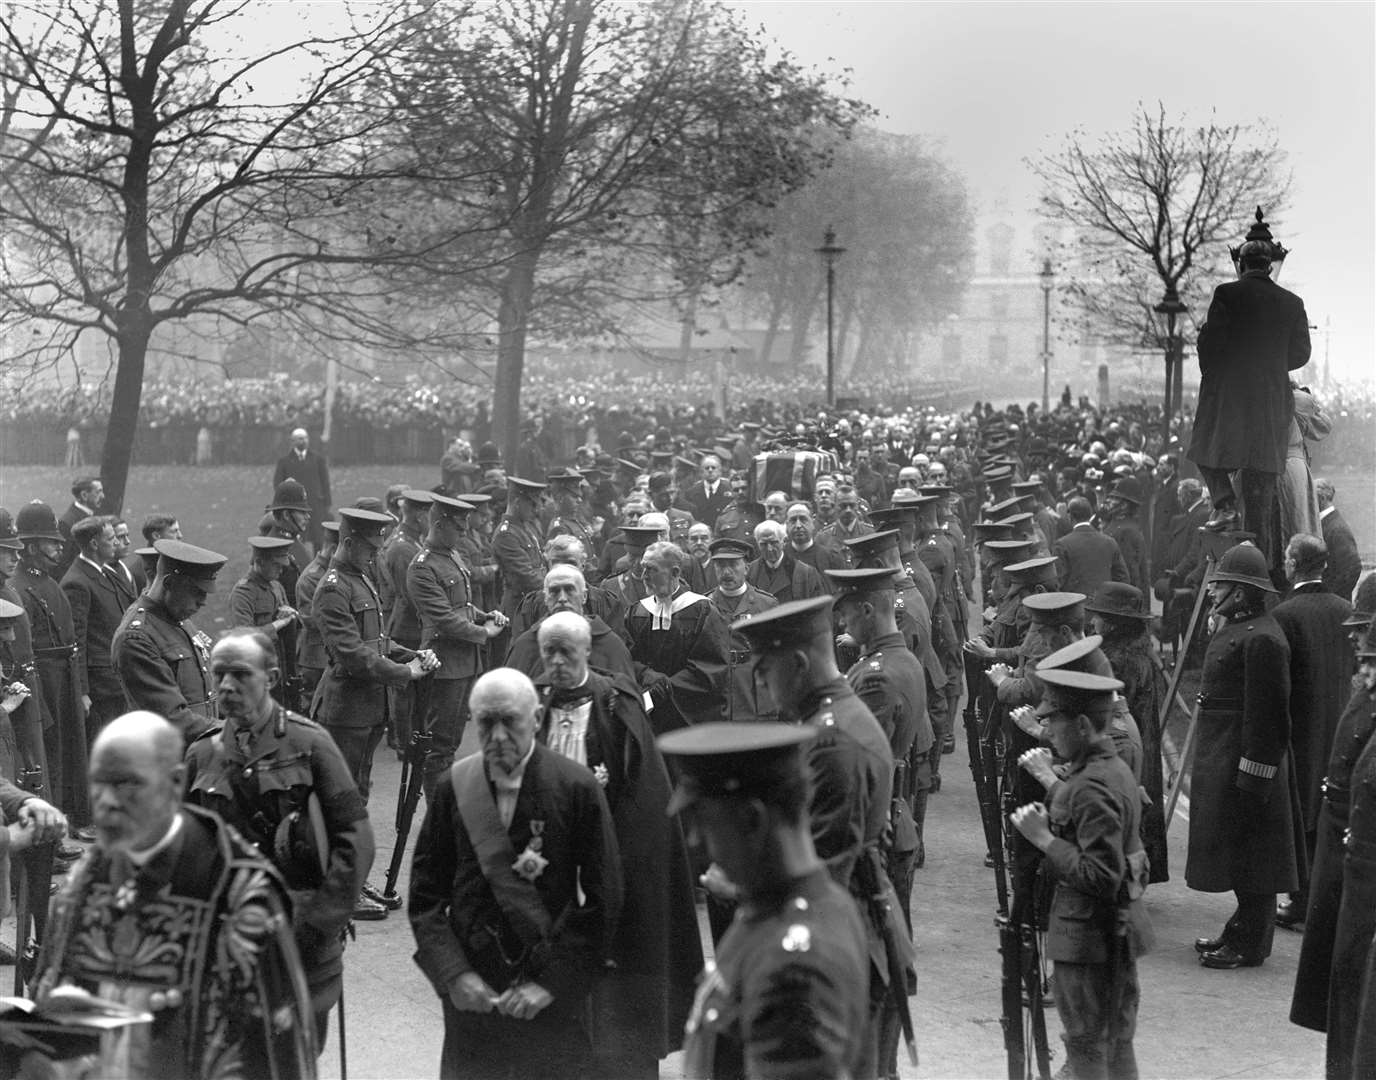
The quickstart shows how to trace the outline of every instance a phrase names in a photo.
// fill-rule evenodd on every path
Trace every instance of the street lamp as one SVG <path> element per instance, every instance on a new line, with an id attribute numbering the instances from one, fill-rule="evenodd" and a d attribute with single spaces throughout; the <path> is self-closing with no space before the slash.
<path id="1" fill-rule="evenodd" d="M 823 259 L 826 270 L 826 309 L 827 337 L 826 360 L 826 401 L 829 408 L 834 408 L 836 400 L 835 395 L 835 356 L 833 327 L 834 323 L 834 301 L 835 261 L 847 250 L 836 245 L 834 229 L 829 225 L 825 232 L 823 245 L 815 250 Z"/>
<path id="2" fill-rule="evenodd" d="M 1042 357 L 1043 377 L 1042 412 L 1043 417 L 1049 414 L 1049 367 L 1051 356 L 1049 337 L 1049 321 L 1050 299 L 1054 284 L 1054 275 L 1049 258 L 1044 260 L 1039 276 L 1044 298 L 1044 317 Z"/>
<path id="3" fill-rule="evenodd" d="M 1163 404 L 1163 451 L 1169 444 L 1171 436 L 1171 424 L 1175 409 L 1175 401 L 1182 397 L 1182 369 L 1183 353 L 1182 342 L 1176 331 L 1177 318 L 1186 312 L 1187 308 L 1180 300 L 1174 283 L 1168 283 L 1162 300 L 1152 308 L 1161 317 L 1160 328 L 1164 340 L 1165 360 L 1165 392 Z"/>

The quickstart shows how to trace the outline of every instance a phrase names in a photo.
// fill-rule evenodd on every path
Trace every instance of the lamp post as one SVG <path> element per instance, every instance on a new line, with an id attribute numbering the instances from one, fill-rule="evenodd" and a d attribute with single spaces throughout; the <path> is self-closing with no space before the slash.
<path id="1" fill-rule="evenodd" d="M 1186 312 L 1187 308 L 1180 300 L 1174 283 L 1168 283 L 1162 300 L 1152 308 L 1162 319 L 1165 356 L 1165 391 L 1163 405 L 1163 450 L 1169 443 L 1176 400 L 1182 396 L 1182 354 L 1181 341 L 1176 332 L 1177 318 Z"/>
<path id="2" fill-rule="evenodd" d="M 1044 298 L 1044 317 L 1042 359 L 1043 376 L 1042 413 L 1043 417 L 1049 414 L 1049 367 L 1051 356 L 1049 336 L 1049 321 L 1050 299 L 1054 284 L 1054 275 L 1050 260 L 1045 258 L 1039 276 Z"/>
<path id="3" fill-rule="evenodd" d="M 826 401 L 829 409 L 834 408 L 836 400 L 835 389 L 834 304 L 835 261 L 845 252 L 844 248 L 837 246 L 834 230 L 830 225 L 825 232 L 823 245 L 815 250 L 822 257 L 826 271 Z"/>

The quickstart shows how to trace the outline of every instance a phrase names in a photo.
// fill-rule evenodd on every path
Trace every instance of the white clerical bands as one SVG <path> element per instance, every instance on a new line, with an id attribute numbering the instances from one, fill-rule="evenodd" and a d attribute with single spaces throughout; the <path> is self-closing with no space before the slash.
<path id="1" fill-rule="evenodd" d="M 1244 757 L 1239 760 L 1239 771 L 1267 780 L 1274 779 L 1279 767 L 1254 761 Z"/>

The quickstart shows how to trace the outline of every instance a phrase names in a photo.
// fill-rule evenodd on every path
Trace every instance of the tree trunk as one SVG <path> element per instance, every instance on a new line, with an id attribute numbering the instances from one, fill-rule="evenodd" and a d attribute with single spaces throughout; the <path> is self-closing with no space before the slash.
<path id="1" fill-rule="evenodd" d="M 101 462 L 101 479 L 104 489 L 104 501 L 102 511 L 116 515 L 122 511 L 137 430 L 148 343 L 151 335 L 147 327 L 146 313 L 134 313 L 134 318 L 128 320 L 118 334 L 119 357 Z"/>
<path id="2" fill-rule="evenodd" d="M 492 440 L 497 443 L 508 471 L 514 470 L 518 455 L 522 414 L 520 400 L 524 361 L 524 352 L 538 257 L 533 250 L 523 250 L 512 259 L 503 282 L 498 311 L 498 342 L 492 417 Z"/>
<path id="3" fill-rule="evenodd" d="M 757 362 L 760 367 L 765 367 L 770 363 L 772 352 L 782 319 L 784 305 L 782 296 L 778 295 L 772 297 L 765 333 Z"/>

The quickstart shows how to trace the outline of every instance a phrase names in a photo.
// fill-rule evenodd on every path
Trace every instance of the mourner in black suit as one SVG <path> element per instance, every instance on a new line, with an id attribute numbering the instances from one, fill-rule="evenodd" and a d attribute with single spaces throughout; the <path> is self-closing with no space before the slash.
<path id="1" fill-rule="evenodd" d="M 112 641 L 128 606 L 126 596 L 104 566 L 100 545 L 104 544 L 108 553 L 113 551 L 113 529 L 92 519 L 94 525 L 77 529 L 74 538 L 78 540 L 90 532 L 89 540 L 79 545 L 81 552 L 61 579 L 61 586 L 70 604 L 81 663 L 78 669 L 79 685 L 86 707 L 86 737 L 89 743 L 106 723 L 127 710 L 128 702 L 112 657 Z"/>
<path id="2" fill-rule="evenodd" d="M 1328 549 L 1328 559 L 1322 579 L 1325 588 L 1344 599 L 1351 600 L 1362 570 L 1362 564 L 1354 534 L 1340 511 L 1334 506 L 1335 488 L 1331 481 L 1321 478 L 1315 481 L 1316 495 L 1319 503 L 1322 538 Z"/>
<path id="3" fill-rule="evenodd" d="M 295 428 L 291 434 L 291 451 L 278 460 L 274 474 L 273 485 L 275 490 L 286 478 L 298 481 L 306 490 L 311 511 L 311 521 L 307 531 L 307 538 L 317 552 L 321 543 L 321 523 L 329 517 L 329 509 L 332 503 L 328 462 L 323 456 L 309 448 L 309 436 L 305 428 Z"/>
<path id="4" fill-rule="evenodd" d="M 1087 501 L 1077 497 L 1070 500 L 1066 510 L 1074 524 L 1067 534 L 1055 542 L 1052 553 L 1056 556 L 1059 588 L 1064 591 L 1077 592 L 1092 596 L 1105 581 L 1127 582 L 1129 576 L 1127 567 L 1116 541 L 1095 528 L 1090 519 L 1093 513 Z"/>

